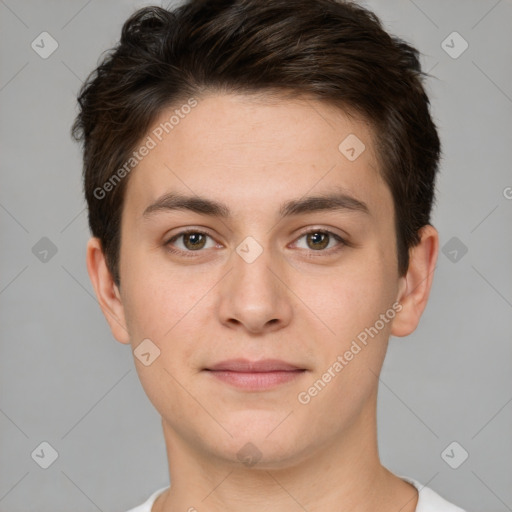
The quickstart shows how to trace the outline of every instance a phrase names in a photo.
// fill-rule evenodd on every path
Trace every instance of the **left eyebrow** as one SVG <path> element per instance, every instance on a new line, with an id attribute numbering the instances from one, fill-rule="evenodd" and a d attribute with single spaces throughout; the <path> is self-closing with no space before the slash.
<path id="1" fill-rule="evenodd" d="M 297 215 L 322 211 L 350 211 L 361 212 L 365 214 L 370 214 L 369 208 L 364 202 L 345 193 L 332 193 L 318 196 L 310 196 L 288 201 L 281 205 L 279 213 L 282 218 Z M 216 201 L 206 198 L 198 196 L 187 196 L 175 193 L 169 193 L 160 197 L 153 203 L 144 210 L 143 217 L 149 217 L 156 212 L 178 210 L 188 210 L 199 214 L 227 219 L 233 215 L 228 206 Z"/>
<path id="2" fill-rule="evenodd" d="M 281 206 L 280 211 L 281 217 L 321 211 L 352 211 L 361 212 L 370 215 L 369 207 L 364 202 L 345 193 L 333 193 L 325 195 L 304 197 L 298 200 L 292 200 L 285 203 Z"/>

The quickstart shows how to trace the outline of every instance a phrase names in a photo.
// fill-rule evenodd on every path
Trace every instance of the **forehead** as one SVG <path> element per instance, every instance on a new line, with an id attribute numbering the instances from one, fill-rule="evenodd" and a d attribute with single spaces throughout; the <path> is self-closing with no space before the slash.
<path id="1" fill-rule="evenodd" d="M 305 98 L 289 99 L 250 95 L 210 94 L 195 99 L 195 106 L 184 108 L 190 101 L 175 105 L 161 113 L 143 140 L 151 139 L 153 147 L 132 172 L 130 178 L 125 199 L 125 208 L 136 209 L 139 213 L 162 193 L 173 191 L 210 197 L 235 204 L 261 208 L 270 203 L 311 193 L 328 193 L 331 188 L 341 188 L 378 209 L 387 208 L 391 199 L 380 173 L 373 140 L 374 135 L 369 124 L 326 103 Z"/>

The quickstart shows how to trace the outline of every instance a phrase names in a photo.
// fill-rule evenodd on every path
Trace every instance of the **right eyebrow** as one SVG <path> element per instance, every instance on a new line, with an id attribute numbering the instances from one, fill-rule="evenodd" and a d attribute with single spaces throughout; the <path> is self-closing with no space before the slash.
<path id="1" fill-rule="evenodd" d="M 225 218 L 230 217 L 230 211 L 228 207 L 218 202 L 197 196 L 186 196 L 174 193 L 167 193 L 160 197 L 153 203 L 144 210 L 143 217 L 148 217 L 157 212 L 175 210 L 188 210 L 200 214 Z"/>

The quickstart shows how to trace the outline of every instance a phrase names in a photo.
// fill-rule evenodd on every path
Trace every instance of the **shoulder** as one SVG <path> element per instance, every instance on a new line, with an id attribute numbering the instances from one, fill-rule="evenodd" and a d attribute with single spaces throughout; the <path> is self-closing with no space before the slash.
<path id="1" fill-rule="evenodd" d="M 415 486 L 419 495 L 416 512 L 466 512 L 465 510 L 447 501 L 434 491 L 431 489 L 423 485 L 417 480 L 404 476 L 400 476 L 400 478 Z"/>
<path id="2" fill-rule="evenodd" d="M 168 489 L 168 487 L 164 487 L 157 490 L 150 495 L 145 502 L 135 507 L 130 509 L 125 512 L 151 512 L 152 507 L 158 496 L 164 491 Z"/>

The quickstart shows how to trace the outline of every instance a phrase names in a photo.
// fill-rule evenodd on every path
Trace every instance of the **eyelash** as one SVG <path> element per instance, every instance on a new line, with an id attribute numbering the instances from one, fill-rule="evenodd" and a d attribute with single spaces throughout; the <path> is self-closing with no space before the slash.
<path id="1" fill-rule="evenodd" d="M 300 234 L 300 236 L 295 240 L 299 240 L 309 234 L 318 233 L 325 234 L 335 239 L 338 243 L 338 245 L 329 249 L 319 250 L 316 251 L 312 249 L 302 249 L 311 252 L 307 257 L 313 257 L 325 255 L 330 255 L 339 251 L 345 246 L 351 246 L 351 244 L 335 233 L 331 231 L 323 229 L 311 229 Z M 184 250 L 173 248 L 172 243 L 181 237 L 188 234 L 199 234 L 204 235 L 213 239 L 208 233 L 199 230 L 189 229 L 180 232 L 164 243 L 165 246 L 169 252 L 187 257 L 195 257 L 196 253 L 204 252 L 200 249 L 195 251 L 191 250 Z"/>

